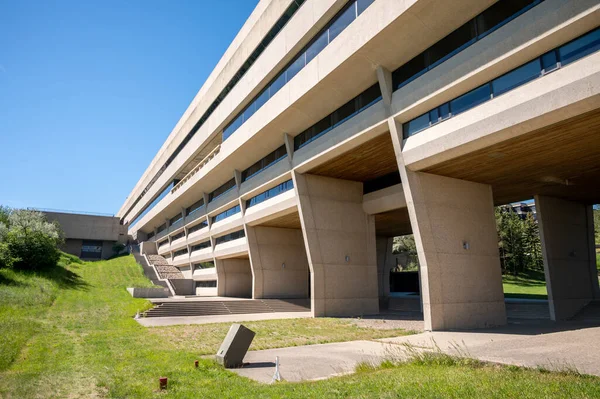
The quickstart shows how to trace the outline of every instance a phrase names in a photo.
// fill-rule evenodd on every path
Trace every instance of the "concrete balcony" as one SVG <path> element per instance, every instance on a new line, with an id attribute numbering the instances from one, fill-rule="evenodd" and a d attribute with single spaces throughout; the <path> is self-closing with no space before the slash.
<path id="1" fill-rule="evenodd" d="M 219 244 L 215 246 L 214 257 L 224 259 L 248 254 L 248 245 L 246 237 L 243 237 L 238 239 Z"/>
<path id="2" fill-rule="evenodd" d="M 212 247 L 208 247 L 200 250 L 194 251 L 191 253 L 189 259 L 190 263 L 195 263 L 208 261 L 212 261 L 213 259 L 213 254 Z"/>

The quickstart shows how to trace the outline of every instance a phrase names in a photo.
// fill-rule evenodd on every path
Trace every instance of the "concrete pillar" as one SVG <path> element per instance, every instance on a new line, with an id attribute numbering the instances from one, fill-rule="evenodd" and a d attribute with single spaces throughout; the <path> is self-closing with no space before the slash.
<path id="1" fill-rule="evenodd" d="M 244 298 L 251 297 L 252 285 L 252 277 L 249 259 L 232 258 L 230 259 L 215 259 L 215 264 L 217 276 L 217 296 L 240 297 Z"/>
<path id="2" fill-rule="evenodd" d="M 379 312 L 374 216 L 365 214 L 362 208 L 362 183 L 319 176 L 293 173 L 294 182 L 306 251 L 311 273 L 311 308 L 314 316 L 341 316 L 375 314 Z"/>
<path id="3" fill-rule="evenodd" d="M 246 226 L 246 236 L 248 241 L 250 260 L 252 271 L 252 293 L 254 299 L 265 298 L 308 298 L 309 268 L 301 229 L 294 229 L 256 226 L 258 227 Z"/>
<path id="4" fill-rule="evenodd" d="M 390 294 L 390 272 L 392 268 L 396 266 L 396 259 L 393 254 L 393 243 L 394 237 L 389 237 L 377 236 L 376 239 L 377 259 L 377 263 L 379 295 L 380 298 L 388 298 Z"/>
<path id="5" fill-rule="evenodd" d="M 592 206 L 556 198 L 537 195 L 535 199 L 541 241 L 551 320 L 564 320 L 573 316 L 592 300 L 600 299 L 595 253 L 593 215 Z"/>
<path id="6" fill-rule="evenodd" d="M 506 324 L 506 315 L 491 186 L 425 173 L 411 171 L 405 168 L 402 153 L 402 126 L 391 117 L 389 124 L 418 253 L 420 265 L 421 295 L 426 330 L 438 330 L 468 328 L 479 328 Z"/>

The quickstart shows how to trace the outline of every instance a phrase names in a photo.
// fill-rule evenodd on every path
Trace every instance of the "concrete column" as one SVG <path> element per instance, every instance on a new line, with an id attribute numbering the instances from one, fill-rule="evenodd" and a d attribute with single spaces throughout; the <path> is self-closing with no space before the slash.
<path id="1" fill-rule="evenodd" d="M 374 314 L 378 312 L 378 290 L 374 216 L 365 214 L 362 208 L 362 183 L 319 176 L 293 173 L 294 182 L 306 251 L 311 273 L 311 307 L 313 316 L 341 316 Z"/>
<path id="2" fill-rule="evenodd" d="M 265 298 L 308 298 L 309 268 L 301 229 L 294 229 L 256 226 L 258 227 L 246 226 L 246 235 L 248 242 L 253 279 L 252 290 L 254 299 Z"/>
<path id="3" fill-rule="evenodd" d="M 231 258 L 233 259 L 215 259 L 215 264 L 217 276 L 217 296 L 242 297 L 251 297 L 252 285 L 252 277 L 249 259 Z"/>
<path id="4" fill-rule="evenodd" d="M 479 328 L 506 324 L 506 315 L 491 186 L 409 170 L 405 168 L 402 153 L 402 126 L 391 117 L 389 123 L 406 199 L 420 264 L 421 294 L 426 331 L 462 328 Z"/>
<path id="5" fill-rule="evenodd" d="M 379 296 L 381 298 L 388 298 L 390 293 L 390 271 L 397 264 L 392 252 L 393 248 L 393 241 L 394 237 L 389 237 L 377 236 L 376 239 L 377 257 L 377 261 Z"/>
<path id="6" fill-rule="evenodd" d="M 600 299 L 600 293 L 595 255 L 593 214 L 592 206 L 556 198 L 537 195 L 535 198 L 541 241 L 551 320 L 564 320 L 573 316 L 592 300 Z"/>

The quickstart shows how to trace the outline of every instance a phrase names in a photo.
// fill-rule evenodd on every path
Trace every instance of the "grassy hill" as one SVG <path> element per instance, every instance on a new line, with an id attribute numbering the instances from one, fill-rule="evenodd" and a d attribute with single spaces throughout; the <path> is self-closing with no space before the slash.
<path id="1" fill-rule="evenodd" d="M 201 355 L 214 353 L 227 330 L 229 324 L 182 326 L 148 329 L 139 325 L 132 317 L 136 311 L 149 307 L 148 301 L 133 298 L 124 290 L 128 286 L 149 286 L 139 267 L 130 256 L 94 263 L 78 263 L 68 257 L 63 257 L 61 264 L 51 275 L 38 275 L 0 270 L 0 351 L 0 398 L 95 398 L 102 397 L 125 398 L 188 398 L 192 397 L 219 398 L 311 397 L 315 398 L 414 397 L 592 397 L 600 397 L 600 379 L 569 373 L 556 374 L 524 369 L 482 365 L 415 362 L 377 369 L 365 368 L 357 374 L 324 381 L 291 384 L 261 385 L 220 368 L 210 359 L 202 359 Z M 377 330 L 358 327 L 350 321 L 324 318 L 257 322 L 248 325 L 258 333 L 253 348 L 264 348 L 298 344 L 375 338 L 401 334 L 400 330 Z M 157 379 L 161 376 L 169 377 L 170 386 L 167 392 L 157 391 Z M 200 358 L 200 367 L 195 369 L 192 362 Z"/>

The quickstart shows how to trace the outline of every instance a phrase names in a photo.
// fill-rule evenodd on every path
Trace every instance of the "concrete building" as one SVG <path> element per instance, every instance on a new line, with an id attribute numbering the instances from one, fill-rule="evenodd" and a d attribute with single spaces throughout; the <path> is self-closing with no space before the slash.
<path id="1" fill-rule="evenodd" d="M 39 210 L 44 213 L 49 221 L 56 221 L 60 225 L 65 237 L 65 241 L 62 250 L 86 260 L 94 260 L 105 259 L 115 254 L 112 248 L 116 242 L 124 244 L 127 242 L 127 226 L 122 225 L 119 218 L 114 216 L 94 214 L 79 213 L 67 211 Z"/>
<path id="2" fill-rule="evenodd" d="M 159 255 L 181 280 L 195 281 L 196 294 L 264 298 L 310 298 L 313 316 L 359 315 L 379 312 L 379 299 L 385 296 L 386 253 L 392 236 L 414 233 L 418 250 L 422 307 L 427 330 L 504 325 L 506 319 L 493 206 L 535 198 L 542 234 L 550 303 L 554 319 L 568 318 L 599 295 L 593 252 L 593 230 L 590 205 L 600 201 L 600 3 L 596 0 L 456 0 L 451 3 L 440 0 L 261 0 L 117 213 L 147 255 Z"/>

